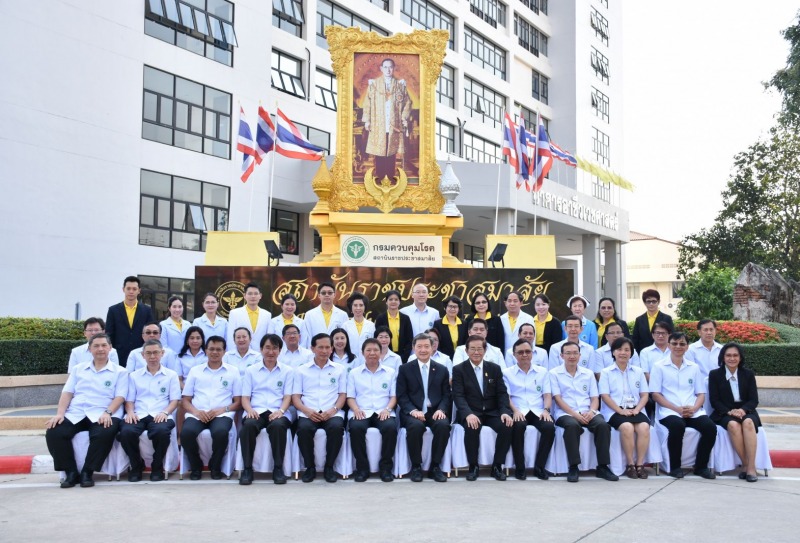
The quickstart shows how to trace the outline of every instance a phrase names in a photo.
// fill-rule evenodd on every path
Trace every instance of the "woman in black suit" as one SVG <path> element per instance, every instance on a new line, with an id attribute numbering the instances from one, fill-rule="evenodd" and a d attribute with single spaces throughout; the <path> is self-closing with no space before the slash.
<path id="1" fill-rule="evenodd" d="M 402 363 L 406 363 L 411 351 L 411 344 L 413 337 L 413 328 L 409 317 L 399 311 L 401 297 L 399 291 L 395 290 L 389 290 L 385 296 L 387 312 L 379 315 L 375 320 L 376 329 L 380 326 L 385 326 L 389 327 L 392 333 L 392 342 L 390 345 L 390 349 L 401 357 Z"/>
<path id="2" fill-rule="evenodd" d="M 433 327 L 439 334 L 440 341 L 438 350 L 452 359 L 456 348 L 467 340 L 467 328 L 460 318 L 462 303 L 461 299 L 456 296 L 450 296 L 445 301 L 445 317 L 435 321 Z"/>
<path id="3" fill-rule="evenodd" d="M 469 330 L 471 321 L 475 318 L 480 318 L 486 321 L 488 330 L 486 339 L 488 343 L 496 347 L 502 351 L 505 345 L 505 332 L 501 321 L 499 315 L 493 315 L 490 309 L 491 305 L 488 297 L 484 292 L 479 292 L 474 295 L 471 306 L 472 314 L 465 319 L 464 323 L 467 330 Z"/>
<path id="4" fill-rule="evenodd" d="M 601 347 L 606 344 L 606 340 L 604 334 L 606 326 L 614 322 L 619 323 L 622 328 L 624 337 L 630 338 L 630 331 L 627 323 L 618 316 L 613 298 L 607 297 L 602 297 L 598 303 L 598 312 L 594 321 L 597 326 L 598 344 L 597 348 Z"/>
<path id="5" fill-rule="evenodd" d="M 660 301 L 660 295 L 658 291 L 654 289 L 646 289 L 642 295 L 642 299 L 646 307 L 646 312 L 636 318 L 631 337 L 637 352 L 641 352 L 645 348 L 653 344 L 652 329 L 655 322 L 667 322 L 673 330 L 674 324 L 671 316 L 663 313 L 658 308 Z"/>
<path id="6" fill-rule="evenodd" d="M 534 297 L 534 307 L 536 315 L 534 317 L 534 324 L 536 335 L 536 346 L 544 349 L 549 354 L 552 345 L 561 341 L 565 338 L 560 321 L 549 313 L 550 299 L 544 294 L 539 294 Z"/>
<path id="7" fill-rule="evenodd" d="M 744 355 L 740 345 L 728 342 L 720 351 L 718 361 L 719 367 L 709 372 L 709 398 L 713 411 L 709 417 L 720 426 L 726 429 L 732 444 L 742 462 L 743 469 L 738 478 L 753 482 L 757 481 L 755 462 L 757 447 L 757 433 L 761 423 L 756 408 L 758 404 L 758 395 L 754 371 L 744 368 Z"/>

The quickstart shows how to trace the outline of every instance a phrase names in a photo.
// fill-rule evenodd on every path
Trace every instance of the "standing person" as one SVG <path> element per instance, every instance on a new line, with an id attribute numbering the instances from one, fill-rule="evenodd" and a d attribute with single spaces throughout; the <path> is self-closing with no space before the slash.
<path id="1" fill-rule="evenodd" d="M 292 324 L 287 324 L 282 331 L 283 347 L 277 360 L 293 368 L 296 368 L 304 364 L 313 360 L 313 352 L 301 345 L 301 333 L 298 325 Z"/>
<path id="2" fill-rule="evenodd" d="M 543 348 L 533 346 L 536 344 L 535 325 L 526 323 L 519 326 L 519 338 L 528 342 L 532 347 L 532 354 L 530 362 L 534 365 L 542 367 L 546 370 L 548 366 L 548 354 Z M 505 368 L 512 367 L 518 363 L 514 355 L 514 347 L 505 353 Z"/>
<path id="3" fill-rule="evenodd" d="M 663 313 L 659 310 L 660 296 L 659 292 L 654 289 L 647 289 L 642 294 L 642 299 L 646 307 L 646 312 L 636 318 L 631 337 L 634 343 L 635 349 L 640 353 L 647 347 L 653 344 L 653 338 L 652 334 L 653 328 L 656 322 L 664 322 L 668 324 L 670 329 L 674 330 L 674 324 L 671 316 Z"/>
<path id="4" fill-rule="evenodd" d="M 485 339 L 488 332 L 486 322 L 478 318 L 474 318 L 470 323 L 467 333 L 468 336 L 478 336 Z M 505 358 L 501 350 L 487 343 L 484 354 L 484 360 L 490 361 L 503 367 Z M 459 345 L 456 349 L 452 359 L 453 366 L 461 363 L 469 359 L 469 356 L 465 345 Z"/>
<path id="5" fill-rule="evenodd" d="M 676 478 L 683 478 L 684 474 L 681 468 L 681 460 L 684 434 L 687 427 L 692 428 L 700 433 L 694 469 L 694 474 L 707 479 L 715 479 L 715 475 L 708 465 L 710 455 L 716 440 L 716 425 L 705 413 L 703 406 L 705 398 L 705 386 L 700 369 L 694 362 L 686 360 L 684 356 L 688 348 L 688 338 L 683 332 L 674 332 L 669 336 L 670 356 L 653 365 L 649 386 L 652 396 L 657 405 L 656 417 L 669 432 L 667 444 L 669 452 L 670 468 L 669 476 Z"/>
<path id="6" fill-rule="evenodd" d="M 388 290 L 385 296 L 386 306 L 386 312 L 378 316 L 375 321 L 375 327 L 386 326 L 390 329 L 392 338 L 390 347 L 392 351 L 400 356 L 402 363 L 406 363 L 411 353 L 411 342 L 414 336 L 413 329 L 410 318 L 400 311 L 400 293 L 396 290 Z"/>
<path id="7" fill-rule="evenodd" d="M 352 318 L 346 321 L 343 327 L 348 336 L 351 349 L 354 353 L 361 353 L 361 346 L 364 340 L 374 336 L 375 326 L 371 321 L 365 318 L 368 306 L 368 299 L 364 294 L 356 293 L 347 298 L 347 306 Z"/>
<path id="8" fill-rule="evenodd" d="M 154 320 L 152 309 L 147 305 L 138 303 L 138 297 L 141 291 L 139 278 L 135 276 L 127 276 L 123 283 L 124 301 L 109 307 L 106 319 L 106 332 L 112 345 L 117 349 L 119 364 L 124 368 L 127 364 L 128 356 L 131 351 L 142 346 L 144 342 L 142 338 L 142 330 L 145 324 Z"/>
<path id="9" fill-rule="evenodd" d="M 591 345 L 593 349 L 598 347 L 598 337 L 597 328 L 594 322 L 586 318 L 585 312 L 590 304 L 587 298 L 576 294 L 571 297 L 567 302 L 567 306 L 570 310 L 572 315 L 576 315 L 581 318 L 583 328 L 580 336 L 580 340 Z M 563 328 L 563 338 L 567 337 L 566 329 Z M 564 327 L 563 322 L 562 327 Z"/>
<path id="10" fill-rule="evenodd" d="M 508 393 L 503 378 L 501 366 L 483 359 L 487 344 L 484 338 L 477 336 L 471 336 L 465 341 L 469 357 L 469 362 L 454 366 L 452 392 L 459 422 L 464 428 L 464 444 L 469 466 L 466 478 L 469 482 L 477 480 L 479 474 L 478 457 L 481 428 L 485 425 L 497 432 L 491 474 L 499 482 L 507 479 L 502 467 L 511 444 L 513 422 Z"/>
<path id="11" fill-rule="evenodd" d="M 346 399 L 347 374 L 343 366 L 329 360 L 332 349 L 331 337 L 324 333 L 319 333 L 310 340 L 314 357 L 313 361 L 296 368 L 293 380 L 292 393 L 292 400 L 299 416 L 297 426 L 297 443 L 306 468 L 302 478 L 305 483 L 312 482 L 316 476 L 316 469 L 314 451 L 314 435 L 318 429 L 323 429 L 327 435 L 324 469 L 324 479 L 330 483 L 335 483 L 338 477 L 334 469 L 334 464 L 342 446 L 344 430 L 344 414 L 343 409 Z"/>
<path id="12" fill-rule="evenodd" d="M 206 340 L 200 327 L 191 326 L 187 330 L 182 347 L 178 353 L 178 361 L 180 365 L 180 370 L 179 375 L 181 379 L 182 384 L 188 376 L 190 370 L 194 367 L 203 364 L 207 361 L 207 355 L 204 349 Z"/>
<path id="13" fill-rule="evenodd" d="M 644 371 L 649 383 L 650 374 L 655 363 L 670 356 L 671 352 L 669 346 L 668 337 L 673 331 L 672 327 L 667 323 L 662 321 L 654 323 L 652 335 L 654 341 L 653 344 L 645 348 L 639 353 L 640 361 L 640 367 Z"/>
<path id="14" fill-rule="evenodd" d="M 350 372 L 357 364 L 356 360 L 356 356 L 352 351 L 347 332 L 342 328 L 337 328 L 332 331 L 330 335 L 333 347 L 332 351 L 329 358 L 331 361 L 341 365 L 344 367 L 346 374 Z"/>
<path id="15" fill-rule="evenodd" d="M 323 334 L 330 335 L 333 330 L 337 328 L 342 328 L 347 319 L 347 313 L 334 305 L 335 291 L 334 285 L 330 282 L 321 282 L 318 287 L 318 298 L 320 302 L 318 306 L 305 313 L 304 323 L 304 329 L 302 333 L 303 343 L 305 347 L 309 347 L 311 339 L 318 334 Z"/>
<path id="16" fill-rule="evenodd" d="M 412 295 L 413 303 L 399 310 L 408 316 L 411 322 L 414 337 L 428 329 L 433 327 L 434 322 L 440 318 L 439 311 L 427 305 L 429 293 L 426 285 L 422 283 L 416 283 L 412 289 Z"/>
<path id="17" fill-rule="evenodd" d="M 113 441 L 119 430 L 123 403 L 128 390 L 128 373 L 118 365 L 111 363 L 108 358 L 111 348 L 108 335 L 100 333 L 89 339 L 89 348 L 94 360 L 76 366 L 69 376 L 61 394 L 56 415 L 47 421 L 45 438 L 56 470 L 65 472 L 66 477 L 61 483 L 61 488 L 70 488 L 79 483 L 81 487 L 94 487 L 93 472 L 100 470 L 113 445 Z M 72 441 L 73 437 L 80 431 L 89 431 L 89 444 L 82 471 L 78 472 Z"/>
<path id="18" fill-rule="evenodd" d="M 297 298 L 292 294 L 287 293 L 281 297 L 281 313 L 270 320 L 269 332 L 281 336 L 285 326 L 292 324 L 296 326 L 298 330 L 302 330 L 303 324 L 303 320 L 295 314 L 297 307 Z"/>
<path id="19" fill-rule="evenodd" d="M 428 476 L 438 482 L 447 482 L 447 477 L 441 469 L 441 461 L 446 450 L 450 435 L 450 423 L 448 415 L 452 405 L 449 374 L 446 367 L 430 360 L 432 346 L 430 337 L 425 334 L 419 334 L 413 339 L 412 344 L 417 360 L 400 366 L 398 371 L 396 391 L 400 414 L 401 424 L 407 430 L 407 447 L 412 467 L 410 476 L 411 482 L 422 482 L 422 451 L 423 437 L 426 427 L 430 427 L 433 435 L 431 445 L 431 464 Z"/>
<path id="20" fill-rule="evenodd" d="M 567 339 L 554 344 L 550 350 L 548 361 L 548 369 L 552 369 L 564 364 L 564 359 L 562 355 L 562 346 L 569 342 L 579 345 L 580 351 L 580 355 L 578 365 L 583 368 L 591 369 L 595 352 L 593 347 L 589 344 L 579 339 L 582 331 L 582 321 L 580 317 L 576 315 L 570 315 L 564 321 L 564 325 L 567 335 Z"/>
<path id="21" fill-rule="evenodd" d="M 208 462 L 211 478 L 217 480 L 222 478 L 222 463 L 228 444 L 229 433 L 233 424 L 234 415 L 241 406 L 241 379 L 238 369 L 222 362 L 226 347 L 225 339 L 219 336 L 213 336 L 206 341 L 205 350 L 209 359 L 204 363 L 190 369 L 183 391 L 182 403 L 186 416 L 180 435 L 181 444 L 190 464 L 190 480 L 201 480 L 203 463 L 200 454 L 197 439 L 200 433 L 207 428 L 210 432 L 212 443 L 212 454 Z"/>
<path id="22" fill-rule="evenodd" d="M 717 327 L 717 323 L 711 319 L 700 319 L 697 324 L 697 328 L 700 338 L 695 342 L 690 345 L 686 353 L 685 358 L 696 363 L 705 377 L 707 377 L 711 371 L 719 367 L 718 361 L 722 345 L 715 341 Z"/>
<path id="23" fill-rule="evenodd" d="M 74 367 L 80 363 L 87 362 L 91 362 L 93 359 L 88 342 L 94 335 L 105 332 L 105 323 L 101 318 L 91 317 L 84 322 L 83 331 L 87 343 L 79 346 L 72 349 L 68 364 L 68 374 L 72 371 Z M 109 354 L 109 360 L 115 364 L 119 364 L 119 358 L 116 350 L 112 348 Z"/>
<path id="24" fill-rule="evenodd" d="M 172 416 L 181 400 L 181 391 L 177 372 L 161 365 L 161 360 L 164 351 L 160 341 L 152 339 L 146 341 L 143 347 L 143 356 L 147 362 L 146 366 L 130 373 L 125 405 L 126 414 L 122 422 L 118 439 L 130 460 L 130 468 L 128 474 L 128 482 L 140 482 L 145 465 L 139 447 L 140 436 L 146 431 L 154 449 L 152 458 L 150 480 L 156 482 L 165 480 L 164 459 L 169 448 L 172 429 L 176 426 Z"/>
<path id="25" fill-rule="evenodd" d="M 739 344 L 727 343 L 720 351 L 718 358 L 719 367 L 709 372 L 709 389 L 710 401 L 713 411 L 710 417 L 715 423 L 726 430 L 733 446 L 742 463 L 742 468 L 738 479 L 744 479 L 748 482 L 757 482 L 756 464 L 757 434 L 761 421 L 756 409 L 758 405 L 758 394 L 754 372 L 744 366 L 744 354 Z"/>
<path id="26" fill-rule="evenodd" d="M 269 438 L 273 459 L 273 470 L 272 479 L 275 484 L 286 484 L 287 478 L 282 468 L 287 444 L 287 431 L 292 424 L 291 392 L 294 370 L 289 366 L 279 362 L 278 357 L 283 345 L 280 337 L 274 334 L 266 334 L 261 341 L 260 363 L 249 366 L 244 374 L 242 388 L 242 407 L 244 412 L 240 434 L 240 439 L 243 467 L 239 481 L 239 485 L 250 485 L 253 480 L 253 471 L 252 467 L 257 437 L 262 429 L 266 429 Z"/>
<path id="27" fill-rule="evenodd" d="M 167 347 L 163 347 L 163 354 L 160 361 L 162 365 L 172 370 L 181 375 L 181 366 L 178 357 L 178 353 Z M 137 370 L 146 367 L 147 363 L 142 353 L 143 347 L 140 347 L 130 352 L 126 369 L 129 373 Z M 143 343 L 153 339 L 161 342 L 161 324 L 155 320 L 144 325 L 142 332 Z"/>
<path id="28" fill-rule="evenodd" d="M 563 339 L 563 333 L 561 323 L 558 319 L 551 315 L 549 311 L 550 303 L 550 299 L 544 294 L 539 294 L 534 297 L 534 307 L 536 314 L 534 318 L 535 333 L 536 339 L 536 346 L 540 347 L 549 353 L 552 345 Z"/>
<path id="29" fill-rule="evenodd" d="M 407 90 L 405 80 L 394 78 L 395 62 L 390 57 L 381 62 L 380 69 L 383 77 L 369 79 L 363 109 L 362 120 L 364 124 L 364 129 L 368 132 L 366 153 L 373 156 L 376 182 L 380 183 L 386 176 L 390 181 L 395 177 L 396 167 L 396 155 L 404 152 L 404 135 L 409 129 L 409 122 L 411 117 L 412 103 Z"/>
<path id="30" fill-rule="evenodd" d="M 204 297 L 202 304 L 204 310 L 204 314 L 194 319 L 192 325 L 200 327 L 204 333 L 204 337 L 210 337 L 214 335 L 222 337 L 227 337 L 227 327 L 228 321 L 217 313 L 219 306 L 219 300 L 216 294 L 209 292 Z"/>
<path id="31" fill-rule="evenodd" d="M 238 369 L 242 377 L 249 366 L 261 363 L 261 354 L 250 347 L 251 341 L 251 337 L 249 329 L 245 327 L 240 327 L 233 331 L 234 341 L 235 345 L 223 356 L 223 362 L 232 365 Z"/>
<path id="32" fill-rule="evenodd" d="M 598 304 L 598 312 L 593 322 L 594 322 L 597 328 L 597 334 L 600 339 L 600 343 L 595 347 L 601 347 L 607 343 L 603 338 L 606 326 L 611 323 L 619 323 L 622 328 L 624 337 L 630 337 L 630 333 L 627 322 L 620 318 L 617 313 L 614 300 L 608 297 L 602 297 Z"/>
<path id="33" fill-rule="evenodd" d="M 464 321 L 465 327 L 468 328 L 471 321 L 475 318 L 483 319 L 486 323 L 488 331 L 486 339 L 488 343 L 499 349 L 504 349 L 505 344 L 504 329 L 501 321 L 499 315 L 494 315 L 490 310 L 491 304 L 487 295 L 483 292 L 478 292 L 473 296 L 473 300 L 471 306 L 472 314 L 467 317 Z"/>
<path id="34" fill-rule="evenodd" d="M 182 298 L 178 296 L 171 296 L 168 300 L 168 306 L 169 316 L 160 323 L 162 327 L 162 343 L 174 351 L 178 351 L 183 347 L 186 330 L 192 325 L 182 317 L 184 308 Z"/>
<path id="35" fill-rule="evenodd" d="M 504 300 L 506 311 L 500 318 L 504 329 L 505 346 L 501 350 L 502 354 L 512 347 L 514 343 L 519 337 L 519 326 L 525 323 L 533 323 L 533 317 L 527 313 L 521 310 L 522 304 L 522 295 L 517 291 L 512 291 L 505 295 Z"/>
<path id="36" fill-rule="evenodd" d="M 433 326 L 439 333 L 440 340 L 439 350 L 451 359 L 457 346 L 463 345 L 467 337 L 466 326 L 462 321 L 460 317 L 462 305 L 461 299 L 455 296 L 450 296 L 445 301 L 445 316 L 441 319 L 436 320 Z"/>
<path id="37" fill-rule="evenodd" d="M 245 306 L 233 309 L 230 313 L 228 321 L 226 341 L 227 345 L 233 345 L 235 342 L 233 335 L 234 331 L 240 327 L 247 327 L 251 334 L 251 349 L 258 351 L 261 338 L 268 333 L 271 319 L 271 313 L 259 306 L 262 296 L 262 291 L 258 284 L 251 282 L 246 285 L 244 290 Z"/>

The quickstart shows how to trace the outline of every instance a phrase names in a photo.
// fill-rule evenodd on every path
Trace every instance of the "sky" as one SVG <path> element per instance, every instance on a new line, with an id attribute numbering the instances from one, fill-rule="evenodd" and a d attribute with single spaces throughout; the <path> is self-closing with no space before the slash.
<path id="1" fill-rule="evenodd" d="M 631 230 L 678 242 L 687 235 L 711 226 L 722 205 L 721 195 L 733 170 L 733 157 L 767 134 L 780 107 L 780 94 L 764 89 L 763 83 L 785 64 L 789 48 L 780 31 L 793 24 L 800 9 L 800 2 L 783 0 L 676 0 L 662 2 L 623 0 L 623 121 L 624 139 L 623 176 L 637 186 L 629 202 Z"/>

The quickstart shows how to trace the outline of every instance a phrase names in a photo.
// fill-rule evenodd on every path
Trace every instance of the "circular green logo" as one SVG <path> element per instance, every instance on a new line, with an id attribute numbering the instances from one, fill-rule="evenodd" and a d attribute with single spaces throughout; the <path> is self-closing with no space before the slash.
<path id="1" fill-rule="evenodd" d="M 641 382 L 637 381 L 635 383 L 636 388 L 640 388 L 640 383 Z"/>
<path id="2" fill-rule="evenodd" d="M 227 387 L 228 385 L 228 381 L 224 380 L 222 382 L 223 387 Z"/>
<path id="3" fill-rule="evenodd" d="M 278 387 L 282 387 L 283 386 L 283 382 L 282 381 L 278 381 L 277 384 Z"/>
<path id="4" fill-rule="evenodd" d="M 541 390 L 541 386 L 537 386 L 536 389 L 537 392 L 540 392 Z"/>
<path id="5" fill-rule="evenodd" d="M 335 384 L 336 383 L 336 379 L 337 378 L 333 377 L 332 376 L 330 380 L 331 384 Z"/>
<path id="6" fill-rule="evenodd" d="M 688 381 L 689 384 L 693 384 L 693 379 L 690 378 Z"/>
<path id="7" fill-rule="evenodd" d="M 583 391 L 587 391 L 588 390 L 587 385 L 583 385 Z"/>
<path id="8" fill-rule="evenodd" d="M 108 388 L 109 387 L 110 387 L 112 383 L 110 382 L 112 381 L 105 381 L 104 384 L 104 386 Z"/>
<path id="9" fill-rule="evenodd" d="M 347 239 L 343 245 L 342 249 L 350 262 L 357 263 L 363 262 L 369 256 L 369 245 L 365 239 L 357 236 L 354 236 Z"/>
<path id="10" fill-rule="evenodd" d="M 387 383 L 383 383 L 382 386 L 383 389 L 387 389 L 388 388 L 388 384 Z"/>
<path id="11" fill-rule="evenodd" d="M 166 387 L 161 387 L 160 390 L 161 393 L 165 393 L 166 391 Z"/>

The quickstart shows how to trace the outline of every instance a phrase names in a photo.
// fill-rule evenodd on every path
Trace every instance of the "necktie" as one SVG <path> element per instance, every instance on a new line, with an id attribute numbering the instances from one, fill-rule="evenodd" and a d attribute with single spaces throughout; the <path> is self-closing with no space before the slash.
<path id="1" fill-rule="evenodd" d="M 481 392 L 483 395 L 483 382 L 481 374 L 481 368 L 480 366 L 476 366 L 474 367 L 476 374 L 476 378 L 478 381 Z"/>
<path id="2" fill-rule="evenodd" d="M 424 397 L 425 407 L 427 408 L 429 404 L 428 393 L 428 364 L 422 364 L 422 376 L 424 392 Z"/>

